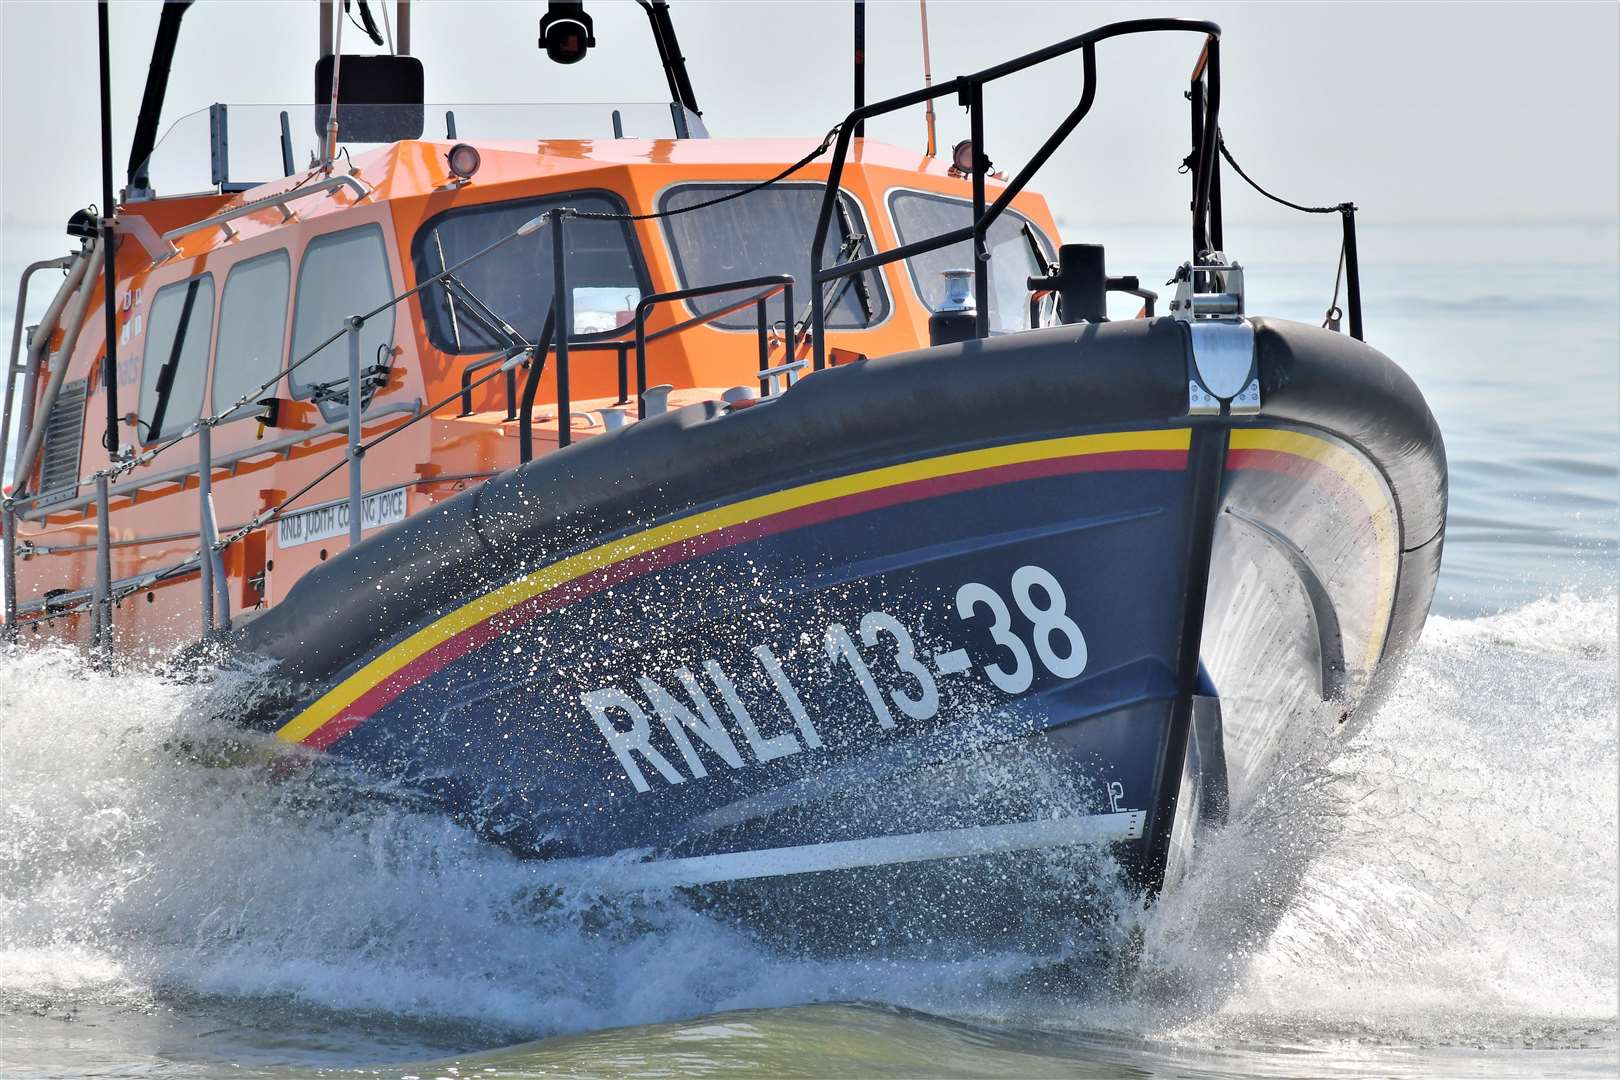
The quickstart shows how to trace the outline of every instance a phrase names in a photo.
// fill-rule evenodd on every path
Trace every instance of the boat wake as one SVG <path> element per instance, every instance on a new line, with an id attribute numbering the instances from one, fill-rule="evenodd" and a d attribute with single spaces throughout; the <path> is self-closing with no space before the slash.
<path id="1" fill-rule="evenodd" d="M 1616 607 L 1613 596 L 1598 601 L 1566 595 L 1538 601 L 1508 614 L 1471 620 L 1432 617 L 1392 697 L 1342 753 L 1298 759 L 1251 815 L 1201 854 L 1191 880 L 1148 917 L 1146 967 L 1160 983 L 1177 985 L 1195 1007 L 1178 1036 L 1208 1042 L 1345 1039 L 1383 1043 L 1512 1047 L 1613 1044 L 1616 992 Z"/>
<path id="2" fill-rule="evenodd" d="M 1190 878 L 1147 913 L 1122 894 L 1099 906 L 1102 936 L 1142 943 L 1133 988 L 1053 992 L 1052 957 L 1003 953 L 955 960 L 786 957 L 669 896 L 560 889 L 540 862 L 518 860 L 404 798 L 327 781 L 278 782 L 266 747 L 199 709 L 199 688 L 141 672 L 97 673 L 67 651 L 0 652 L 0 1013 L 51 1018 L 87 1011 L 230 1011 L 236 1041 L 296 1012 L 299 1030 L 374 1026 L 378 1016 L 416 1033 L 378 1056 L 424 1056 L 564 1033 L 814 1002 L 866 1001 L 1003 1024 L 1199 1044 L 1250 1042 L 1524 1046 L 1612 1045 L 1615 1016 L 1616 599 L 1561 596 L 1492 618 L 1433 619 L 1394 696 L 1348 745 L 1301 747 L 1272 790 L 1205 847 Z M 338 1061 L 351 1040 L 318 1041 Z"/>

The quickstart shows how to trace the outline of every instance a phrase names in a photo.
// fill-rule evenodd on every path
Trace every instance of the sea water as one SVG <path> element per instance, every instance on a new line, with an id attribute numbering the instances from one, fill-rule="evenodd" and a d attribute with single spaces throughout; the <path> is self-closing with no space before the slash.
<path id="1" fill-rule="evenodd" d="M 552 887 L 543 864 L 516 860 L 411 804 L 334 787 L 266 783 L 250 744 L 204 717 L 196 688 L 142 672 L 98 673 L 69 651 L 0 652 L 0 1076 L 469 1076 L 606 1075 L 983 1076 L 1612 1075 L 1616 1069 L 1617 781 L 1617 235 L 1613 226 L 1362 228 L 1367 335 L 1419 381 L 1447 436 L 1452 513 L 1435 612 L 1393 697 L 1346 746 L 1302 751 L 1274 792 L 1226 830 L 1182 887 L 1146 912 L 1123 897 L 1108 917 L 1142 944 L 1130 989 L 1077 991 L 1046 978 L 1048 959 L 1006 953 L 945 961 L 784 957 L 668 897 L 571 894 Z M 1320 322 L 1339 246 L 1331 221 L 1299 228 L 1230 227 L 1230 255 L 1247 265 L 1251 310 Z M 1183 255 L 1180 230 L 1064 225 L 1067 234 L 1108 243 L 1110 271 L 1160 281 Z M 2 253 L 6 278 L 61 244 L 20 246 L 12 232 Z"/>

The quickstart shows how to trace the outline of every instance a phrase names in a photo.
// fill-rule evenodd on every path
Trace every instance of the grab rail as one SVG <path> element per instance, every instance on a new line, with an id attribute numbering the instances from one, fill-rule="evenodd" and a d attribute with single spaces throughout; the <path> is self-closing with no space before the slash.
<path id="1" fill-rule="evenodd" d="M 268 440 L 221 455 L 212 461 L 216 469 L 234 465 L 252 458 L 283 452 L 302 443 L 315 441 L 346 431 L 346 421 L 340 420 L 277 439 Z M 131 496 L 147 488 L 188 480 L 199 472 L 200 463 L 179 466 L 110 487 L 109 494 L 112 498 Z M 52 515 L 88 507 L 94 500 L 94 495 L 83 495 L 72 499 L 40 506 L 41 495 L 15 502 L 13 510 L 23 520 L 38 521 Z M 416 411 L 420 402 L 401 402 L 366 412 L 367 422 Z M 93 474 L 79 483 L 93 485 Z"/>
<path id="2" fill-rule="evenodd" d="M 161 262 L 179 253 L 174 241 L 184 236 L 216 226 L 221 227 L 229 237 L 235 233 L 228 226 L 229 221 L 274 207 L 282 212 L 284 223 L 291 220 L 296 214 L 287 207 L 290 202 L 315 194 L 328 193 L 347 186 L 354 194 L 357 201 L 369 195 L 370 191 L 362 182 L 350 175 L 340 174 L 303 186 L 295 186 L 279 193 L 246 202 L 236 207 L 162 233 L 159 239 L 169 247 L 156 261 Z"/>
<path id="3" fill-rule="evenodd" d="M 1214 22 L 1157 17 L 1113 23 L 985 69 L 857 108 L 840 123 L 811 249 L 811 309 L 814 370 L 826 367 L 825 310 L 822 288 L 824 283 L 969 239 L 974 243 L 976 333 L 981 339 L 989 335 L 989 282 L 985 270 L 990 256 L 986 241 L 988 229 L 1091 110 L 1096 90 L 1095 46 L 1106 39 L 1142 33 L 1190 32 L 1204 35 L 1206 40 L 1191 81 L 1196 85 L 1207 84 L 1207 96 L 1201 89 L 1194 107 L 1197 118 L 1193 205 L 1195 260 L 1202 258 L 1209 240 L 1220 237 L 1218 185 L 1211 179 L 1217 167 L 1220 26 Z M 858 127 L 868 119 L 926 102 L 953 92 L 969 111 L 973 218 L 968 226 L 823 269 L 823 254 L 850 145 Z M 1076 51 L 1082 51 L 1084 84 L 1077 104 L 991 204 L 986 201 L 985 178 L 991 167 L 984 148 L 983 89 L 986 84 Z"/>

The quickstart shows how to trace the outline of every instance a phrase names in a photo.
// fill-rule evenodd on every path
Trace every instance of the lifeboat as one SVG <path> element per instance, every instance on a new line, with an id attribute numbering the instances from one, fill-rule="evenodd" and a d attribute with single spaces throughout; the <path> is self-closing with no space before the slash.
<path id="1" fill-rule="evenodd" d="M 324 26 L 313 164 L 296 166 L 287 112 L 278 117 L 285 176 L 261 184 L 230 180 L 224 132 L 244 111 L 208 110 L 214 185 L 202 194 L 164 197 L 146 111 L 115 212 L 74 215 L 79 251 L 32 267 L 66 272 L 41 324 L 14 340 L 15 489 L 5 501 L 6 633 L 19 642 L 74 642 L 117 664 L 209 643 L 208 660 L 269 670 L 242 722 L 313 763 L 385 780 L 558 872 L 628 889 L 683 888 L 769 924 L 784 912 L 866 926 L 907 887 L 939 903 L 976 874 L 1016 904 L 1026 879 L 1072 856 L 1152 897 L 1184 875 L 1204 839 L 1271 785 L 1291 741 L 1342 738 L 1377 703 L 1424 624 L 1443 546 L 1447 482 L 1442 437 L 1414 381 L 1362 339 L 1352 206 L 1341 205 L 1351 333 L 1255 313 L 1220 222 L 1219 27 L 1158 18 L 1110 25 L 976 72 L 852 109 L 821 142 L 708 137 L 663 3 L 645 4 L 674 101 L 596 138 L 484 137 L 452 112 L 434 139 L 401 2 L 393 55 L 343 56 L 340 25 Z M 1065 241 L 1030 179 L 1091 110 L 1099 49 L 1138 33 L 1194 44 L 1191 255 L 1160 296 L 1108 271 L 1101 247 Z M 1041 63 L 1077 67 L 1083 89 L 1044 146 L 1011 179 L 991 170 L 981 116 L 984 86 Z M 974 138 L 944 158 L 864 138 L 863 121 L 949 95 L 968 105 Z M 551 4 L 545 46 L 565 62 L 595 42 L 581 4 Z M 167 6 L 153 62 L 157 103 L 186 5 Z M 962 921 L 1000 917 L 986 895 L 964 890 Z"/>

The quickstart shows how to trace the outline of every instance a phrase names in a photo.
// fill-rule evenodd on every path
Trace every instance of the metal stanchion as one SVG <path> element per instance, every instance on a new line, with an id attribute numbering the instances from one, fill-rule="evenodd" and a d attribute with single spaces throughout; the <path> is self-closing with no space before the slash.
<path id="1" fill-rule="evenodd" d="M 362 482 L 361 415 L 363 404 L 360 368 L 360 331 L 365 322 L 358 314 L 348 320 L 348 352 L 349 374 L 348 411 L 348 453 L 349 465 L 348 529 L 350 547 L 358 545 L 361 539 L 363 490 Z"/>
<path id="2" fill-rule="evenodd" d="M 555 344 L 558 422 L 559 426 L 558 447 L 565 447 L 571 444 L 571 418 L 569 352 L 569 340 L 573 331 L 573 321 L 571 295 L 566 283 L 564 221 L 566 214 L 565 208 L 558 208 L 549 212 L 550 223 L 553 230 L 553 263 L 554 283 L 553 310 L 556 314 L 556 333 Z"/>
<path id="3" fill-rule="evenodd" d="M 17 637 L 16 548 L 16 516 L 10 501 L 6 499 L 0 510 L 0 540 L 4 543 L 3 566 L 0 571 L 4 576 L 3 608 L 4 626 L 0 628 L 0 641 L 15 642 Z"/>
<path id="4" fill-rule="evenodd" d="M 1348 311 L 1351 336 L 1359 341 L 1364 341 L 1358 254 L 1355 221 L 1356 206 L 1346 203 L 1340 207 L 1343 230 L 1343 248 L 1347 281 Z"/>
<path id="5" fill-rule="evenodd" d="M 202 635 L 205 640 L 212 636 L 215 626 L 213 563 L 211 558 L 207 523 L 211 486 L 212 459 L 211 450 L 211 427 L 204 423 L 198 429 L 199 533 L 199 566 L 201 593 Z"/>
<path id="6" fill-rule="evenodd" d="M 97 517 L 96 573 L 92 604 L 92 646 L 98 658 L 103 661 L 110 659 L 113 647 L 110 540 L 108 478 L 105 472 L 98 472 L 95 476 Z"/>
<path id="7" fill-rule="evenodd" d="M 203 503 L 202 540 L 206 546 L 203 550 L 212 566 L 212 576 L 215 598 L 214 605 L 216 629 L 220 634 L 230 631 L 232 626 L 229 596 L 229 581 L 225 571 L 221 552 L 218 546 L 217 515 L 210 495 Z"/>

